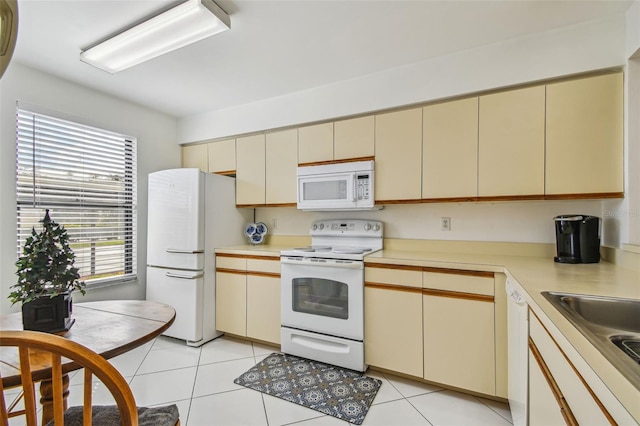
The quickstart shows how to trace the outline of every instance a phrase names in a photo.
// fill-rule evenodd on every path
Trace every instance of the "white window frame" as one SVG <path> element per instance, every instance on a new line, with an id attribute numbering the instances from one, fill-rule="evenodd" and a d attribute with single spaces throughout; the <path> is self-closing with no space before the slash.
<path id="1" fill-rule="evenodd" d="M 129 136 L 18 107 L 16 113 L 16 193 L 17 215 L 17 255 L 21 255 L 24 242 L 34 226 L 38 231 L 45 210 L 49 209 L 52 220 L 64 226 L 67 231 L 72 248 L 76 255 L 75 266 L 80 269 L 81 279 L 86 282 L 88 289 L 137 279 L 137 163 L 136 140 Z"/>

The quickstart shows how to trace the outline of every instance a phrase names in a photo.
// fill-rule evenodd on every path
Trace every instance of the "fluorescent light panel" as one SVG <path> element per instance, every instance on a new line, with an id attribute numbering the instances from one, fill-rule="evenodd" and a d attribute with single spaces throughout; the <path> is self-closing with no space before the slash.
<path id="1" fill-rule="evenodd" d="M 230 20 L 228 15 L 211 0 L 187 0 L 187 1 L 105 41 L 81 53 L 80 60 L 112 74 L 123 70 L 226 30 L 230 29 Z"/>

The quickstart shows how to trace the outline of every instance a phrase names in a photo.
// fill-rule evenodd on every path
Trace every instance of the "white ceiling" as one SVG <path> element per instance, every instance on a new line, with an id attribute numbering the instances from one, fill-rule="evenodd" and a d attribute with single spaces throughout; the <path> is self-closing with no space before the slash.
<path id="1" fill-rule="evenodd" d="M 216 3 L 230 15 L 231 30 L 113 75 L 79 61 L 79 55 L 82 50 L 134 23 L 182 1 L 166 0 L 19 0 L 19 35 L 13 60 L 106 93 L 179 117 L 236 106 L 357 77 L 442 55 L 529 34 L 623 13 L 630 7 L 632 1 L 614 0 L 603 1 L 511 0 L 496 1 L 418 0 L 411 1 L 313 0 L 272 1 L 220 0 Z"/>

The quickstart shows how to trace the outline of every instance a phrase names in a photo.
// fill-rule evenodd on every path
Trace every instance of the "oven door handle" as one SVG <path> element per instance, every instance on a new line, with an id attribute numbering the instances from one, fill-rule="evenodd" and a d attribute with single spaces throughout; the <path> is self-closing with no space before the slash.
<path id="1" fill-rule="evenodd" d="M 363 269 L 363 262 L 360 261 L 329 259 L 307 258 L 293 258 L 281 257 L 281 264 L 301 266 L 306 266 L 329 267 L 333 268 L 356 269 Z"/>

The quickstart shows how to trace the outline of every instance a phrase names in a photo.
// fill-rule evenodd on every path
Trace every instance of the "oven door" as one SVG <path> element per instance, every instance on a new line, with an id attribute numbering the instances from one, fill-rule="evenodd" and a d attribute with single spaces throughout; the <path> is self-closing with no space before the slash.
<path id="1" fill-rule="evenodd" d="M 281 257 L 281 278 L 282 282 L 281 295 L 282 322 L 283 326 L 362 341 L 364 333 L 363 325 L 364 321 L 363 309 L 364 297 L 364 270 L 362 261 L 289 257 Z"/>

